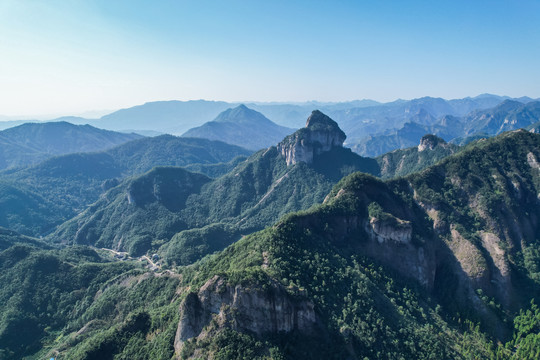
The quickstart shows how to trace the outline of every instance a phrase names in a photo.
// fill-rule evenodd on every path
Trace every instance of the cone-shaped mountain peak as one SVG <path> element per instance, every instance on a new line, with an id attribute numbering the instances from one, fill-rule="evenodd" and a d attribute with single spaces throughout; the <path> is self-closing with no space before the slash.
<path id="1" fill-rule="evenodd" d="M 259 112 L 253 110 L 242 104 L 236 107 L 228 109 L 219 114 L 214 120 L 216 122 L 229 122 L 238 124 L 243 123 L 250 123 L 255 125 L 266 124 L 273 124 L 269 119 Z"/>
<path id="2" fill-rule="evenodd" d="M 329 117 L 318 110 L 314 110 L 306 122 L 306 127 L 299 130 L 285 138 L 282 142 L 278 144 L 278 150 L 282 155 L 286 157 L 287 165 L 294 164 L 298 162 L 312 163 L 314 156 L 329 151 L 335 147 L 342 147 L 346 137 L 345 133 L 341 130 L 336 122 Z"/>
<path id="3" fill-rule="evenodd" d="M 213 121 L 205 123 L 201 126 L 189 130 L 182 136 L 189 137 L 206 138 L 212 140 L 219 140 L 228 143 L 244 147 L 251 150 L 258 150 L 275 144 L 285 136 L 292 133 L 294 129 L 287 128 L 276 124 L 259 112 L 249 108 L 243 104 L 233 108 L 227 109 L 218 115 Z"/>

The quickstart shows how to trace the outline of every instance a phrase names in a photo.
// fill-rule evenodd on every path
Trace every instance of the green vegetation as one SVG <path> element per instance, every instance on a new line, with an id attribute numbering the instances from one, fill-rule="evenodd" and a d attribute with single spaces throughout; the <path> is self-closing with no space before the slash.
<path id="1" fill-rule="evenodd" d="M 26 244 L 41 248 L 50 248 L 50 245 L 42 241 L 29 237 L 19 234 L 14 231 L 6 229 L 0 227 L 0 251 L 4 250 L 16 244 Z"/>
<path id="2" fill-rule="evenodd" d="M 100 129 L 87 125 L 75 125 L 62 121 L 63 122 L 28 123 L 0 131 L 0 169 L 26 166 L 37 163 L 57 155 L 79 152 L 101 151 L 141 137 L 140 135 L 122 133 Z"/>
<path id="3" fill-rule="evenodd" d="M 305 209 L 323 201 L 335 182 L 345 175 L 358 170 L 371 171 L 377 169 L 374 160 L 361 158 L 346 149 L 336 148 L 315 158 L 313 166 L 301 163 L 288 167 L 283 157 L 273 147 L 258 152 L 245 161 L 241 162 L 229 173 L 211 181 L 196 174 L 189 174 L 181 169 L 173 170 L 171 177 L 163 174 L 164 169 L 156 169 L 144 175 L 127 180 L 110 191 L 80 215 L 62 225 L 49 237 L 52 241 L 95 245 L 99 247 L 120 248 L 138 256 L 148 251 L 160 252 L 170 264 L 185 264 L 188 259 L 192 262 L 212 252 L 222 249 L 240 237 L 269 226 L 288 213 Z M 171 243 L 174 233 L 181 233 Z M 175 191 L 182 191 L 182 197 L 177 196 Z M 197 239 L 197 245 L 187 238 Z M 212 224 L 220 224 L 216 227 L 207 227 Z"/>
<path id="4" fill-rule="evenodd" d="M 33 246 L 16 244 L 0 253 L 0 283 L 2 284 L 0 292 L 0 342 L 2 350 L 0 357 L 4 359 L 20 358 L 24 355 L 30 354 L 41 349 L 41 339 L 54 340 L 56 334 L 64 328 L 68 319 L 83 321 L 79 317 L 92 301 L 100 286 L 113 276 L 124 273 L 134 266 L 123 263 L 106 263 L 93 251 L 86 248 L 73 247 L 62 250 L 41 250 Z"/>
<path id="5" fill-rule="evenodd" d="M 241 163 L 248 158 L 244 156 L 238 156 L 226 163 L 208 164 L 203 164 L 197 163 L 184 166 L 185 169 L 192 172 L 196 172 L 201 173 L 208 176 L 212 178 L 217 178 L 228 173 Z"/>
<path id="6" fill-rule="evenodd" d="M 314 164 L 299 163 L 289 167 L 275 147 L 257 152 L 224 175 L 215 179 L 177 167 L 157 167 L 143 174 L 116 181 L 104 178 L 106 192 L 91 206 L 47 237 L 48 243 L 0 228 L 0 359 L 24 358 L 29 359 L 170 359 L 174 357 L 229 359 L 344 359 L 533 359 L 539 356 L 540 311 L 535 303 L 540 296 L 539 194 L 540 190 L 540 136 L 522 130 L 469 144 L 458 153 L 439 160 L 434 153 L 424 160 L 439 163 L 417 173 L 387 181 L 354 170 L 377 171 L 375 160 L 361 158 L 342 148 L 314 158 Z M 137 259 L 122 260 L 94 247 L 128 251 L 133 257 L 158 252 L 161 269 L 149 270 Z M 246 326 L 252 314 L 278 322 L 284 331 L 257 332 L 265 327 L 255 321 Z M 94 168 L 72 164 L 82 184 Z M 34 198 L 30 190 L 18 194 L 37 204 L 51 196 L 45 192 Z M 191 332 L 183 344 L 176 339 L 178 328 L 189 328 Z M 22 217 L 14 197 L 1 200 Z M 65 166 L 42 168 L 53 173 L 63 173 Z M 187 300 L 194 300 L 195 310 L 190 315 Z"/>
<path id="7" fill-rule="evenodd" d="M 45 235 L 57 226 L 81 212 L 98 199 L 103 192 L 119 184 L 121 179 L 131 175 L 144 173 L 156 166 L 186 166 L 192 164 L 200 164 L 197 170 L 203 173 L 207 172 L 215 176 L 236 164 L 240 160 L 236 160 L 231 164 L 219 164 L 250 153 L 247 150 L 220 142 L 201 139 L 181 138 L 168 135 L 135 140 L 104 152 L 72 154 L 53 158 L 32 167 L 0 172 L 0 225 L 31 236 Z M 208 166 L 216 163 L 215 167 Z"/>
<path id="8" fill-rule="evenodd" d="M 386 154 L 378 156 L 376 159 L 380 168 L 380 177 L 385 179 L 403 176 L 405 176 L 422 170 L 459 151 L 459 147 L 457 145 L 449 144 L 440 144 L 431 149 L 427 149 L 423 151 L 419 151 L 417 146 L 401 150 L 395 150 Z"/>
<path id="9" fill-rule="evenodd" d="M 294 333 L 286 337 L 270 336 L 260 346 L 266 348 L 267 354 L 274 353 L 279 358 L 342 359 L 354 353 L 360 358 L 410 358 L 429 359 L 458 358 L 458 353 L 454 342 L 462 336 L 458 330 L 444 321 L 435 309 L 435 303 L 422 295 L 422 290 L 406 279 L 355 252 L 353 247 L 327 239 L 333 235 L 318 231 L 317 224 L 331 223 L 337 209 L 347 209 L 335 202 L 316 210 L 287 217 L 275 227 L 242 239 L 221 253 L 202 261 L 183 271 L 184 279 L 199 286 L 214 275 L 226 278 L 232 284 L 250 284 L 259 283 L 261 287 L 271 278 L 276 279 L 294 296 L 312 300 L 324 326 L 319 336 L 305 337 Z M 189 344 L 190 353 L 201 347 L 204 354 L 212 354 L 212 349 L 217 349 L 218 341 L 214 337 Z M 238 342 L 239 334 L 226 329 L 221 335 L 233 344 Z M 257 338 L 245 339 L 246 335 L 241 335 L 243 344 L 252 344 Z M 261 268 L 264 253 L 268 259 L 269 269 Z M 247 353 L 239 348 L 230 358 Z M 357 178 L 362 183 L 370 182 L 370 178 Z M 307 222 L 311 224 L 306 227 L 299 225 Z"/>

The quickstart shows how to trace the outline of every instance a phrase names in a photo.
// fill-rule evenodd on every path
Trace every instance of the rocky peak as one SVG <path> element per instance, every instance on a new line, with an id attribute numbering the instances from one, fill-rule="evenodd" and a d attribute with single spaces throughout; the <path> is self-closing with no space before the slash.
<path id="1" fill-rule="evenodd" d="M 318 110 L 314 110 L 306 122 L 306 127 L 303 128 L 288 136 L 281 142 L 277 146 L 278 150 L 286 159 L 287 165 L 295 164 L 299 162 L 312 163 L 315 156 L 328 151 L 335 147 L 342 147 L 346 137 L 345 133 L 339 128 L 338 124 L 329 117 Z"/>
<path id="2" fill-rule="evenodd" d="M 422 137 L 418 146 L 418 150 L 419 152 L 423 151 L 427 149 L 432 150 L 437 146 L 441 144 L 446 144 L 446 142 L 441 138 L 431 134 L 427 134 Z"/>
<path id="3" fill-rule="evenodd" d="M 308 334 L 316 332 L 318 320 L 314 308 L 314 304 L 305 298 L 300 293 L 295 296 L 289 294 L 287 290 L 275 280 L 267 284 L 268 288 L 254 284 L 247 286 L 230 284 L 224 279 L 216 275 L 200 288 L 199 293 L 189 293 L 180 306 L 180 320 L 178 324 L 174 345 L 176 352 L 180 354 L 185 341 L 196 337 L 203 338 L 209 335 L 205 329 L 212 324 L 218 328 L 230 328 L 236 331 L 253 333 L 257 335 L 287 333 L 296 330 Z"/>

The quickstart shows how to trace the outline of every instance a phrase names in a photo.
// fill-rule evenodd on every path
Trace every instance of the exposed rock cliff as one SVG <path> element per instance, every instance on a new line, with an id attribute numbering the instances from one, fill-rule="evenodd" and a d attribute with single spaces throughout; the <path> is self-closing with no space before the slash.
<path id="1" fill-rule="evenodd" d="M 278 150 L 286 159 L 287 165 L 295 164 L 299 162 L 312 163 L 315 156 L 328 151 L 335 147 L 342 147 L 346 137 L 345 133 L 341 130 L 336 122 L 318 110 L 314 110 L 307 120 L 305 127 L 288 136 L 281 142 L 277 146 Z"/>
<path id="2" fill-rule="evenodd" d="M 441 144 L 446 144 L 446 142 L 441 138 L 431 134 L 427 134 L 422 137 L 418 146 L 418 150 L 419 152 L 423 151 L 427 149 L 432 150 L 437 146 Z"/>
<path id="3" fill-rule="evenodd" d="M 352 214 L 326 217 L 322 218 L 318 215 L 310 215 L 303 217 L 299 217 L 295 220 L 298 227 L 309 227 L 315 233 L 324 234 L 331 242 L 345 245 L 394 269 L 405 276 L 414 279 L 430 290 L 434 284 L 436 264 L 436 245 L 434 234 L 431 230 L 425 231 L 418 231 L 423 226 L 428 226 L 422 213 L 418 208 L 411 208 L 388 189 L 387 185 L 375 178 L 364 174 L 357 173 L 347 177 L 348 182 L 343 183 L 341 188 L 336 188 L 325 198 L 325 204 L 340 203 L 346 203 L 357 211 Z M 369 209 L 375 202 L 380 211 L 372 215 Z"/>
<path id="4" fill-rule="evenodd" d="M 398 219 L 392 222 L 372 217 L 366 227 L 368 234 L 375 240 L 382 244 L 383 242 L 392 241 L 403 244 L 407 244 L 411 242 L 412 232 L 412 227 L 410 222 Z"/>
<path id="5" fill-rule="evenodd" d="M 204 329 L 213 322 L 219 328 L 226 327 L 237 331 L 254 333 L 258 335 L 299 330 L 305 333 L 314 332 L 317 322 L 317 317 L 315 313 L 313 303 L 309 301 L 291 297 L 282 286 L 277 283 L 273 283 L 267 288 L 254 285 L 247 287 L 240 285 L 231 285 L 218 276 L 214 276 L 202 287 L 198 293 L 190 293 L 182 303 L 180 307 L 180 318 L 174 344 L 177 355 L 181 352 L 184 342 L 193 338 L 206 336 Z"/>

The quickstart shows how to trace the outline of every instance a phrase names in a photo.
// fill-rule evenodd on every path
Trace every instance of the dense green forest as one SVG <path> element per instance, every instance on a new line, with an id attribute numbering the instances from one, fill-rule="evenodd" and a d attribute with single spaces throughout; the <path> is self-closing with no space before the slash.
<path id="1" fill-rule="evenodd" d="M 322 129 L 307 126 L 278 145 L 250 155 L 227 144 L 169 137 L 136 140 L 106 152 L 60 156 L 33 167 L 2 172 L 0 220 L 21 226 L 0 229 L 0 359 L 204 359 L 534 359 L 539 356 L 540 234 L 540 135 L 520 130 L 458 147 L 432 135 L 424 137 L 419 146 L 386 154 L 376 159 L 364 158 L 341 146 L 314 146 L 308 142 L 328 130 L 341 137 L 333 121 L 321 118 Z M 29 236 L 46 228 L 52 232 L 41 239 Z M 288 161 L 302 159 L 306 151 L 314 151 L 311 161 Z M 65 223 L 63 218 L 78 213 Z M 165 166 L 152 166 L 162 160 Z"/>
<path id="2" fill-rule="evenodd" d="M 184 166 L 195 165 L 194 170 L 216 177 L 225 173 L 238 163 L 237 157 L 248 156 L 251 152 L 236 146 L 204 139 L 182 138 L 169 135 L 163 135 L 158 137 L 138 139 L 103 152 L 69 154 L 50 159 L 31 167 L 0 171 L 0 225 L 31 236 L 44 236 L 59 225 L 82 211 L 97 200 L 101 194 L 116 186 L 125 178 L 146 172 L 157 166 Z"/>

